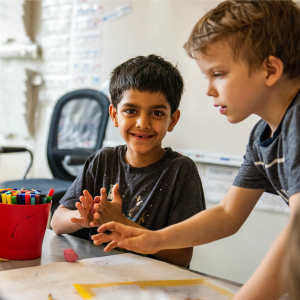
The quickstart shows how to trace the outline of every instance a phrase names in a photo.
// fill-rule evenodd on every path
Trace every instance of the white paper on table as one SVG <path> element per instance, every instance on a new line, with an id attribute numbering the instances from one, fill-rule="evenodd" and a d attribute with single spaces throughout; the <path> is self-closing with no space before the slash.
<path id="1" fill-rule="evenodd" d="M 31 300 L 34 299 L 47 299 L 48 294 L 51 293 L 54 299 L 62 300 L 67 299 L 83 299 L 75 289 L 73 284 L 93 284 L 117 282 L 123 282 L 153 280 L 203 279 L 207 278 L 189 271 L 174 266 L 160 261 L 128 253 L 123 254 L 79 260 L 73 263 L 63 262 L 49 264 L 40 266 L 0 272 L 0 295 L 8 300 L 17 299 Z M 197 297 L 207 300 L 227 300 L 230 299 L 215 292 L 213 298 L 206 294 L 212 291 L 203 289 L 202 294 Z M 228 290 L 231 289 L 225 284 L 211 280 L 215 284 Z M 174 287 L 167 287 L 164 291 L 168 291 L 174 292 Z M 229 292 L 235 293 L 238 288 Z M 179 289 L 183 287 L 175 287 Z"/>

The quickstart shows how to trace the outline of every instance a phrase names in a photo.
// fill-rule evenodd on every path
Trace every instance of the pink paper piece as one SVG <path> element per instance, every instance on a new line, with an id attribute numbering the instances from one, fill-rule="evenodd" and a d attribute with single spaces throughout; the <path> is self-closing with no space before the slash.
<path id="1" fill-rule="evenodd" d="M 90 212 L 93 216 L 95 213 L 94 203 L 93 206 L 91 208 Z"/>
<path id="2" fill-rule="evenodd" d="M 64 250 L 64 255 L 65 259 L 69 262 L 74 262 L 74 261 L 78 260 L 78 256 L 76 252 L 72 249 L 64 249 L 63 252 Z"/>

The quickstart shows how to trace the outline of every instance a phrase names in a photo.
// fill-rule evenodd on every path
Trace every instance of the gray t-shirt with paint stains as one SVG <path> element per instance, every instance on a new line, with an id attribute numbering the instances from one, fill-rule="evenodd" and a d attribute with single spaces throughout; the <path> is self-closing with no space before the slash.
<path id="1" fill-rule="evenodd" d="M 246 188 L 255 189 L 263 189 L 267 192 L 281 196 L 284 201 L 289 205 L 289 199 L 292 195 L 300 192 L 300 140 L 299 136 L 300 128 L 300 90 L 292 101 L 276 131 L 271 138 L 269 138 L 271 129 L 267 123 L 261 119 L 254 127 L 251 133 L 246 153 L 244 157 L 244 161 L 234 182 L 233 185 Z"/>
<path id="2" fill-rule="evenodd" d="M 132 167 L 125 161 L 126 145 L 122 145 L 114 148 L 109 147 L 103 148 L 88 158 L 84 166 L 82 173 L 77 177 L 72 185 L 59 203 L 70 209 L 75 210 L 75 204 L 83 193 L 84 189 L 88 190 L 93 197 L 99 195 L 101 187 L 105 187 L 108 192 L 108 198 L 111 199 L 111 191 L 114 184 L 119 183 L 119 191 L 123 200 L 122 207 L 122 211 L 124 215 L 138 224 L 151 230 L 157 230 L 182 221 L 187 219 L 205 209 L 205 203 L 202 185 L 196 165 L 191 159 L 171 150 L 171 148 L 166 148 L 166 153 L 160 160 L 148 166 L 141 168 Z M 92 235 L 95 231 L 93 228 Z"/>

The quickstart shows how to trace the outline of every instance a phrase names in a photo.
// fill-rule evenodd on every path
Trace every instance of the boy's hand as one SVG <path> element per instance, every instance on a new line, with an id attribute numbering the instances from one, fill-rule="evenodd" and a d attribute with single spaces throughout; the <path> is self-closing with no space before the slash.
<path id="1" fill-rule="evenodd" d="M 105 224 L 98 228 L 99 234 L 94 235 L 91 237 L 95 245 L 99 245 L 111 241 L 105 248 L 104 251 L 107 252 L 116 247 L 124 248 L 138 253 L 148 254 L 152 254 L 157 252 L 162 249 L 158 247 L 160 239 L 160 233 L 147 230 L 124 225 L 119 223 L 114 222 L 110 222 Z M 103 233 L 107 230 L 112 231 L 109 234 Z"/>
<path id="2" fill-rule="evenodd" d="M 84 189 L 83 194 L 85 195 L 80 197 L 80 202 L 77 202 L 75 205 L 78 210 L 79 214 L 80 214 L 80 218 L 71 218 L 71 220 L 73 223 L 80 224 L 84 227 L 89 228 L 91 227 L 90 224 L 93 220 L 93 216 L 90 211 L 91 211 L 92 206 L 94 205 L 94 201 L 92 197 L 88 191 Z"/>
<path id="3" fill-rule="evenodd" d="M 123 223 L 125 218 L 123 214 L 122 213 L 122 198 L 120 197 L 119 190 L 118 191 L 119 186 L 117 183 L 113 188 L 112 192 L 113 196 L 113 200 L 108 202 L 107 197 L 106 189 L 104 188 L 103 187 L 100 191 L 100 195 L 102 196 L 95 197 L 95 201 L 94 208 L 95 209 L 94 218 L 93 222 L 90 223 L 91 227 L 98 227 L 105 223 L 112 221 Z"/>

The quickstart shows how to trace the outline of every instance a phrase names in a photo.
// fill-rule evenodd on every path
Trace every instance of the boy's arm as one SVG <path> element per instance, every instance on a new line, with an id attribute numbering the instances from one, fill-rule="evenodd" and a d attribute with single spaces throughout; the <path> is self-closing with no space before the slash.
<path id="1" fill-rule="evenodd" d="M 282 263 L 285 252 L 285 248 L 292 221 L 299 205 L 300 205 L 300 192 L 290 197 L 289 203 L 290 205 L 290 221 L 277 238 L 261 263 L 251 277 L 239 291 L 233 299 L 237 300 L 242 299 L 250 300 L 255 299 L 268 300 L 279 299 L 284 293 L 283 280 L 281 272 Z"/>
<path id="2" fill-rule="evenodd" d="M 79 230 L 83 228 L 80 224 L 76 224 L 71 221 L 71 218 L 80 218 L 80 214 L 78 210 L 71 210 L 62 205 L 60 205 L 56 210 L 51 220 L 51 226 L 55 233 L 58 234 L 71 233 Z"/>
<path id="3" fill-rule="evenodd" d="M 154 232 L 152 231 L 129 227 L 113 222 L 102 225 L 97 231 L 102 233 L 106 230 L 114 231 L 109 235 L 101 234 L 98 241 L 102 243 L 111 240 L 116 241 L 106 247 L 106 252 L 117 246 L 137 252 L 150 254 L 155 253 L 163 249 L 172 249 L 190 247 L 204 244 L 224 238 L 236 233 L 248 217 L 264 190 L 249 189 L 232 186 L 226 194 L 222 201 L 215 207 L 201 212 L 190 218 L 182 222 Z"/>

